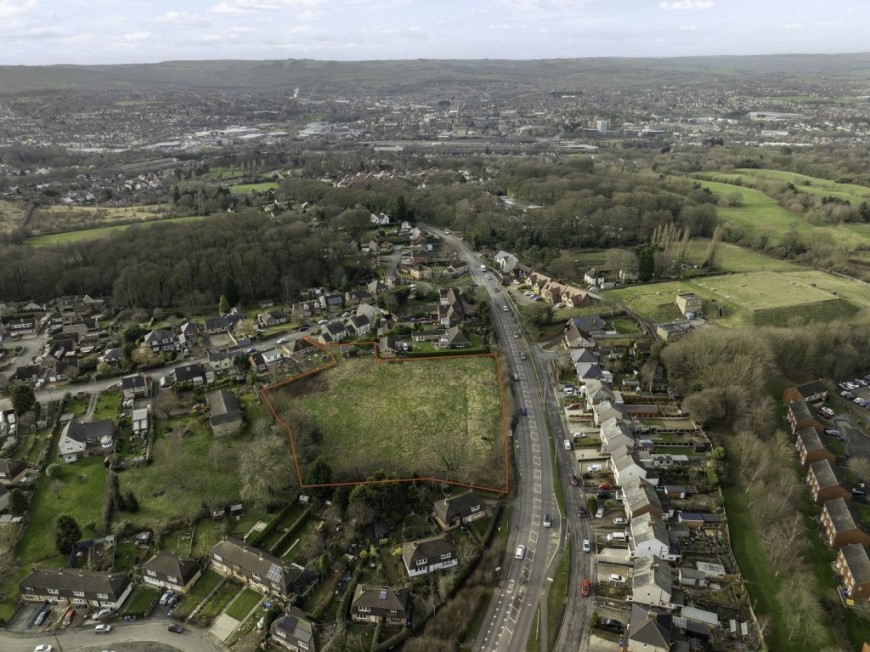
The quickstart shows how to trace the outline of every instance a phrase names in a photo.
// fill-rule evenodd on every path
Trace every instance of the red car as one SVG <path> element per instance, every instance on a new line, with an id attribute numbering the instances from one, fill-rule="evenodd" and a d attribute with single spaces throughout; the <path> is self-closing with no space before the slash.
<path id="1" fill-rule="evenodd" d="M 184 628 L 180 624 L 174 623 L 168 626 L 168 631 L 175 633 L 180 634 L 184 632 Z"/>
<path id="2" fill-rule="evenodd" d="M 75 609 L 69 608 L 65 614 L 62 623 L 62 627 L 69 627 L 75 617 L 76 613 Z"/>
<path id="3" fill-rule="evenodd" d="M 581 586 L 581 595 L 585 597 L 590 595 L 591 591 L 591 583 L 589 579 L 583 579 Z"/>

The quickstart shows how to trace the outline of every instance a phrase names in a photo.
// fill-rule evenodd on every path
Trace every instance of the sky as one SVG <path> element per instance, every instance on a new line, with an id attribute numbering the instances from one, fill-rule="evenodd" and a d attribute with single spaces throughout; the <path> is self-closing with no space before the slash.
<path id="1" fill-rule="evenodd" d="M 613 56 L 644 57 L 794 53 L 837 53 L 870 51 L 870 13 L 867 0 L 0 0 L 0 65 L 143 63 L 173 60 L 230 59 L 311 59 L 336 60 L 411 59 L 527 59 Z"/>

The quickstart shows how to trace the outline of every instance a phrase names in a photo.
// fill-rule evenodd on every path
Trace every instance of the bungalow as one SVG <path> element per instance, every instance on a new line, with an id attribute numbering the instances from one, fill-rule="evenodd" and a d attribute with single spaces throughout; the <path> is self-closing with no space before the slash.
<path id="1" fill-rule="evenodd" d="M 800 385 L 789 387 L 784 391 L 782 401 L 787 405 L 792 402 L 805 401 L 810 404 L 814 405 L 826 401 L 828 396 L 828 389 L 822 380 L 818 380 Z"/>
<path id="2" fill-rule="evenodd" d="M 395 589 L 388 587 L 360 584 L 356 588 L 351 605 L 351 617 L 354 622 L 367 623 L 382 623 L 388 626 L 404 626 L 409 624 L 411 603 L 409 590 L 403 588 Z"/>
<path id="3" fill-rule="evenodd" d="M 454 326 L 446 331 L 443 336 L 438 339 L 438 347 L 444 349 L 462 349 L 471 347 L 472 343 L 468 338 L 461 330 L 458 326 Z"/>
<path id="4" fill-rule="evenodd" d="M 821 431 L 825 427 L 816 419 L 815 414 L 807 402 L 802 401 L 793 401 L 788 404 L 786 412 L 786 417 L 791 427 L 792 433 L 795 434 L 800 430 L 808 428 L 815 428 Z"/>
<path id="5" fill-rule="evenodd" d="M 675 321 L 673 322 L 656 324 L 656 336 L 661 340 L 667 342 L 673 342 L 688 334 L 693 328 L 692 323 L 688 321 Z"/>
<path id="6" fill-rule="evenodd" d="M 447 534 L 405 543 L 402 546 L 402 556 L 409 578 L 434 572 L 442 569 L 455 567 L 459 564 L 457 548 Z"/>
<path id="7" fill-rule="evenodd" d="M 630 531 L 631 535 L 629 545 L 632 557 L 636 558 L 645 557 L 650 558 L 657 557 L 671 561 L 680 558 L 679 554 L 671 554 L 671 547 L 667 528 L 662 520 L 650 514 L 646 514 L 630 522 Z"/>
<path id="8" fill-rule="evenodd" d="M 178 555 L 163 551 L 160 551 L 142 565 L 142 577 L 145 583 L 156 587 L 169 589 L 184 594 L 190 590 L 202 574 L 202 570 L 197 562 L 191 558 Z"/>
<path id="9" fill-rule="evenodd" d="M 257 323 L 264 328 L 289 323 L 289 316 L 281 310 L 270 310 L 257 314 Z"/>
<path id="10" fill-rule="evenodd" d="M 121 386 L 124 399 L 127 400 L 141 398 L 146 398 L 151 392 L 150 377 L 140 374 L 125 376 L 122 380 Z"/>
<path id="11" fill-rule="evenodd" d="M 865 547 L 859 544 L 849 544 L 842 547 L 838 550 L 835 564 L 838 575 L 842 578 L 848 597 L 854 600 L 865 600 L 870 599 L 870 561 Z"/>
<path id="12" fill-rule="evenodd" d="M 636 442 L 630 428 L 622 421 L 613 417 L 601 424 L 600 429 L 601 452 L 608 456 L 622 446 L 630 450 L 634 449 Z"/>
<path id="13" fill-rule="evenodd" d="M 27 466 L 24 462 L 17 460 L 5 458 L 0 459 L 0 483 L 6 484 L 15 482 L 27 468 Z"/>
<path id="14" fill-rule="evenodd" d="M 676 294 L 675 304 L 683 316 L 689 318 L 700 315 L 702 311 L 703 301 L 700 296 L 694 293 L 684 292 L 680 292 Z"/>
<path id="15" fill-rule="evenodd" d="M 661 610 L 653 609 L 632 603 L 627 631 L 627 645 L 626 649 L 632 652 L 672 652 L 675 640 L 673 618 L 671 614 Z"/>
<path id="16" fill-rule="evenodd" d="M 205 383 L 205 373 L 201 364 L 197 363 L 178 366 L 174 371 L 174 375 L 175 381 L 179 383 L 186 382 L 190 382 L 196 385 L 201 385 Z"/>
<path id="17" fill-rule="evenodd" d="M 639 557 L 634 560 L 632 579 L 632 603 L 648 606 L 668 607 L 671 603 L 673 579 L 670 566 L 660 558 L 654 557 Z"/>
<path id="18" fill-rule="evenodd" d="M 826 458 L 809 465 L 806 479 L 813 501 L 819 506 L 830 500 L 840 497 L 847 501 L 851 500 L 852 492 L 842 486 L 840 478 L 834 467 Z"/>
<path id="19" fill-rule="evenodd" d="M 178 338 L 172 331 L 164 329 L 155 329 L 146 334 L 143 340 L 142 346 L 150 348 L 154 353 L 169 352 L 175 352 L 179 350 L 180 346 Z"/>
<path id="20" fill-rule="evenodd" d="M 800 463 L 806 468 L 813 463 L 825 459 L 832 463 L 836 461 L 836 455 L 828 449 L 823 442 L 818 430 L 814 428 L 806 428 L 798 431 L 795 438 L 795 447 L 798 453 Z"/>
<path id="21" fill-rule="evenodd" d="M 850 544 L 859 544 L 866 547 L 870 545 L 870 530 L 852 505 L 843 498 L 835 498 L 824 503 L 820 520 L 830 547 L 835 550 Z"/>
<path id="22" fill-rule="evenodd" d="M 627 446 L 621 445 L 612 451 L 609 461 L 609 465 L 614 477 L 615 482 L 617 486 L 626 485 L 636 483 L 640 480 L 645 480 L 647 476 L 647 471 L 638 461 Z"/>
<path id="23" fill-rule="evenodd" d="M 210 410 L 210 424 L 215 436 L 231 436 L 237 434 L 241 428 L 243 417 L 242 411 L 237 397 L 231 392 L 224 390 L 219 390 L 208 394 L 207 399 Z"/>
<path id="24" fill-rule="evenodd" d="M 651 514 L 660 519 L 661 519 L 664 513 L 660 499 L 654 488 L 646 482 L 640 481 L 638 483 L 624 486 L 621 489 L 624 503 L 623 504 L 627 518 L 632 520 L 645 514 Z"/>
<path id="25" fill-rule="evenodd" d="M 83 457 L 99 455 L 109 455 L 114 449 L 114 423 L 109 419 L 86 423 L 75 419 L 68 422 L 62 431 L 59 443 L 59 455 L 66 463 L 72 463 Z"/>
<path id="26" fill-rule="evenodd" d="M 317 647 L 314 635 L 315 629 L 313 622 L 308 619 L 303 612 L 294 607 L 289 607 L 286 614 L 273 621 L 270 630 L 272 641 L 293 652 L 317 652 Z"/>
<path id="27" fill-rule="evenodd" d="M 37 569 L 30 572 L 19 584 L 21 598 L 28 602 L 62 602 L 76 606 L 86 606 L 119 609 L 133 589 L 129 573 L 109 573 L 80 569 Z"/>
<path id="28" fill-rule="evenodd" d="M 232 537 L 228 537 L 211 548 L 209 555 L 211 565 L 217 572 L 248 584 L 258 592 L 286 597 L 295 595 L 304 597 L 316 582 L 317 577 L 315 573 L 296 564 L 285 565 L 282 560 Z"/>
<path id="29" fill-rule="evenodd" d="M 445 498 L 434 503 L 434 517 L 442 529 L 446 530 L 478 520 L 487 514 L 483 500 L 474 492 L 470 491 L 458 495 Z"/>
<path id="30" fill-rule="evenodd" d="M 231 312 L 230 314 L 212 318 L 205 319 L 205 332 L 210 335 L 223 333 L 232 331 L 240 320 L 244 318 L 243 314 L 236 312 Z"/>

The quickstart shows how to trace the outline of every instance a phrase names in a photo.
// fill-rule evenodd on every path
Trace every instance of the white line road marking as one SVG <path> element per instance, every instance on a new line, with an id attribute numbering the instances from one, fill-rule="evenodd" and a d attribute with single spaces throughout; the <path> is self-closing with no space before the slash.
<path id="1" fill-rule="evenodd" d="M 533 509 L 540 511 L 542 506 L 541 499 L 539 498 L 534 498 L 533 501 Z"/>
<path id="2" fill-rule="evenodd" d="M 541 457 L 536 455 L 534 456 L 533 457 L 533 465 L 537 467 L 541 467 Z"/>
<path id="3" fill-rule="evenodd" d="M 542 479 L 542 474 L 541 469 L 537 468 L 535 469 L 534 470 L 534 478 L 538 480 Z"/>
<path id="4" fill-rule="evenodd" d="M 538 539 L 538 535 L 537 531 L 533 530 L 529 532 L 529 544 L 536 544 Z M 538 525 L 540 520 L 539 515 L 534 515 L 532 520 L 534 525 Z M 533 552 L 531 546 L 529 548 L 529 552 Z"/>
<path id="5" fill-rule="evenodd" d="M 532 447 L 532 452 L 535 454 L 539 454 L 540 452 L 540 445 L 538 444 L 533 444 Z"/>
<path id="6" fill-rule="evenodd" d="M 541 484 L 540 483 L 536 483 L 533 485 L 533 489 L 534 493 L 540 494 L 542 490 L 541 488 Z"/>

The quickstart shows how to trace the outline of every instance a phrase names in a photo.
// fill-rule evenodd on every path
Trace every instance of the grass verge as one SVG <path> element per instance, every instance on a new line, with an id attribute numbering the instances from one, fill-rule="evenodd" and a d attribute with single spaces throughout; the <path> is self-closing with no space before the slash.
<path id="1" fill-rule="evenodd" d="M 554 650 L 567 601 L 570 579 L 570 572 L 572 553 L 570 540 L 568 540 L 564 550 L 554 572 L 553 577 L 547 597 L 548 611 L 548 649 Z"/>

